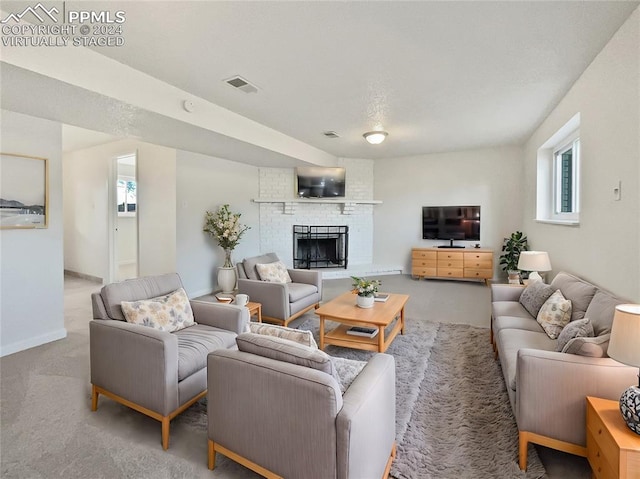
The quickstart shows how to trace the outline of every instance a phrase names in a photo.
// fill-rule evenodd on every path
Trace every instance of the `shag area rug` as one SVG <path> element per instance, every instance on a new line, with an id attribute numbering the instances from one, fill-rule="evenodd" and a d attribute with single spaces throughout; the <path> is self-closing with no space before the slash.
<path id="1" fill-rule="evenodd" d="M 390 473 L 395 479 L 525 478 L 530 479 L 544 476 L 545 470 L 534 448 L 530 445 L 528 469 L 526 475 L 518 468 L 518 431 L 509 401 L 499 363 L 494 360 L 488 330 L 465 325 L 407 319 L 405 334 L 396 337 L 387 352 L 396 358 L 396 428 L 398 452 Z M 325 350 L 330 355 L 352 359 L 367 360 L 373 353 L 332 346 L 328 346 Z M 309 321 L 301 325 L 299 329 L 310 329 L 318 336 L 317 322 Z"/>
<path id="2" fill-rule="evenodd" d="M 545 476 L 545 470 L 533 446 L 529 447 L 528 468 L 525 474 L 518 468 L 518 433 L 499 364 L 494 358 L 487 329 L 458 324 L 439 323 L 408 318 L 404 335 L 398 335 L 387 351 L 396 360 L 396 429 L 397 455 L 391 470 L 391 476 L 396 479 L 537 479 Z M 197 429 L 206 430 L 206 401 L 200 401 L 173 421 L 179 421 Z M 375 353 L 327 345 L 324 351 L 333 356 L 365 361 Z M 318 341 L 318 321 L 314 318 L 301 323 L 299 329 L 311 330 Z M 233 468 L 233 462 L 219 456 L 221 469 Z M 327 330 L 333 323 L 327 322 Z"/>

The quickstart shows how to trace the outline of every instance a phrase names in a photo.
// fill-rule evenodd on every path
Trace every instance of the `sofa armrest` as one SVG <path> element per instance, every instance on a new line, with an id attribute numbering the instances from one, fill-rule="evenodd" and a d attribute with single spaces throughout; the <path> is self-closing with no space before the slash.
<path id="1" fill-rule="evenodd" d="M 491 302 L 504 301 L 518 301 L 522 293 L 526 286 L 521 285 L 495 284 L 491 284 Z"/>
<path id="2" fill-rule="evenodd" d="M 288 269 L 289 274 L 291 278 L 293 283 L 301 283 L 314 285 L 317 287 L 320 294 L 322 293 L 322 274 L 317 271 L 304 270 L 298 269 Z"/>
<path id="3" fill-rule="evenodd" d="M 256 280 L 246 279 L 238 279 L 238 289 L 240 293 L 249 295 L 251 301 L 261 303 L 263 316 L 271 317 L 281 319 L 287 319 L 290 315 L 290 309 L 288 291 L 287 285 L 283 283 L 274 283 Z"/>
<path id="4" fill-rule="evenodd" d="M 95 292 L 91 294 L 93 315 L 93 319 L 101 319 L 106 320 L 110 319 L 106 310 L 103 299 L 100 292 Z"/>
<path id="5" fill-rule="evenodd" d="M 90 340 L 90 353 L 91 383 L 110 392 L 155 412 L 165 415 L 179 407 L 178 388 L 178 341 L 175 335 L 148 327 L 115 320 L 94 320 L 89 322 Z"/>
<path id="6" fill-rule="evenodd" d="M 232 331 L 238 334 L 246 331 L 249 320 L 249 312 L 247 308 L 235 305 L 209 302 L 194 300 L 190 301 L 193 312 L 195 321 L 200 324 L 227 330 Z"/>
<path id="7" fill-rule="evenodd" d="M 343 406 L 338 415 L 336 423 L 337 432 L 338 478 L 361 477 L 381 477 L 392 450 L 396 435 L 395 426 L 396 407 L 395 402 L 395 362 L 393 356 L 385 354 L 374 355 L 343 395 Z"/>
<path id="8" fill-rule="evenodd" d="M 592 396 L 615 400 L 619 400 L 622 392 L 637 380 L 637 369 L 623 365 L 609 358 L 593 358 L 563 353 L 531 349 L 520 349 L 518 353 L 516 376 L 516 418 L 519 430 L 531 432 L 582 446 L 586 445 L 585 421 L 586 415 L 586 396 Z"/>

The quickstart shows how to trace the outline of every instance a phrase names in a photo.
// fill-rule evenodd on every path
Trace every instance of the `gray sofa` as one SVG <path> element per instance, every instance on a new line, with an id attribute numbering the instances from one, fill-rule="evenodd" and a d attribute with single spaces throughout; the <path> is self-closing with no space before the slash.
<path id="1" fill-rule="evenodd" d="M 227 387 L 208 388 L 208 408 L 209 468 L 214 469 L 216 451 L 223 454 L 266 477 L 325 479 L 376 479 L 387 477 L 395 454 L 395 363 L 392 355 L 375 354 L 349 385 L 343 384 L 344 374 L 339 375 L 340 383 L 330 372 L 332 362 L 324 352 L 274 337 L 262 337 L 248 333 L 237 336 L 239 350 L 219 350 L 208 355 L 208 384 L 223 384 Z M 342 395 L 340 387 L 347 388 Z"/>
<path id="2" fill-rule="evenodd" d="M 235 337 L 245 330 L 249 321 L 249 314 L 247 308 L 230 305 L 195 301 L 189 301 L 196 324 L 174 332 L 161 331 L 152 327 L 128 323 L 125 319 L 121 305 L 122 301 L 135 301 L 154 298 L 173 292 L 183 287 L 179 276 L 175 273 L 129 280 L 104 286 L 101 291 L 92 294 L 93 320 L 89 323 L 90 339 L 90 357 L 92 392 L 92 411 L 97 410 L 98 398 L 101 394 L 162 422 L 162 445 L 166 451 L 169 443 L 169 424 L 173 418 L 205 395 L 207 390 L 206 362 L 208 353 L 217 349 L 236 348 Z"/>
<path id="3" fill-rule="evenodd" d="M 615 307 L 625 301 L 596 286 L 565 272 L 560 272 L 551 283 L 553 291 L 559 289 L 572 304 L 571 322 L 588 317 L 594 329 L 594 338 L 577 338 L 564 350 L 576 353 L 556 352 L 558 339 L 551 339 L 520 301 L 523 287 L 501 284 L 492 285 L 491 339 L 499 357 L 508 393 L 519 431 L 519 456 L 521 469 L 526 469 L 528 442 L 534 443 L 586 457 L 586 395 L 618 400 L 623 391 L 636 380 L 637 369 L 625 366 L 609 358 L 606 353 Z"/>

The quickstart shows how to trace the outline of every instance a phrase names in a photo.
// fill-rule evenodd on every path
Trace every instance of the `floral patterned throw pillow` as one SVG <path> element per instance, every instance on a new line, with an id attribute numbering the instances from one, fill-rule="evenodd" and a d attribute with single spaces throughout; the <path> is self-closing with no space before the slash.
<path id="1" fill-rule="evenodd" d="M 256 264 L 256 268 L 262 281 L 284 283 L 291 283 L 292 281 L 285 264 L 280 261 L 264 264 Z"/>
<path id="2" fill-rule="evenodd" d="M 563 329 L 569 322 L 571 318 L 572 308 L 572 304 L 570 300 L 566 300 L 559 289 L 550 296 L 540 309 L 536 319 L 551 339 L 556 339 Z"/>
<path id="3" fill-rule="evenodd" d="M 186 328 L 195 324 L 193 313 L 189 301 L 188 297 L 184 289 L 181 288 L 171 293 L 155 298 L 130 302 L 124 301 L 121 304 L 123 313 L 127 322 L 150 327 L 162 331 L 171 332 Z"/>

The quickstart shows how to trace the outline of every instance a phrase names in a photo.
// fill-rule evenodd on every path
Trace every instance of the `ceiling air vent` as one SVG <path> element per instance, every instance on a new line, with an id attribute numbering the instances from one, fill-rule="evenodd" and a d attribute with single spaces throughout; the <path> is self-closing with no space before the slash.
<path id="1" fill-rule="evenodd" d="M 229 85 L 246 93 L 254 93 L 258 91 L 257 87 L 250 83 L 245 79 L 240 76 L 234 76 L 234 77 L 224 80 Z"/>
<path id="2" fill-rule="evenodd" d="M 323 134 L 325 137 L 330 138 L 339 138 L 339 135 L 334 131 L 324 131 Z"/>

